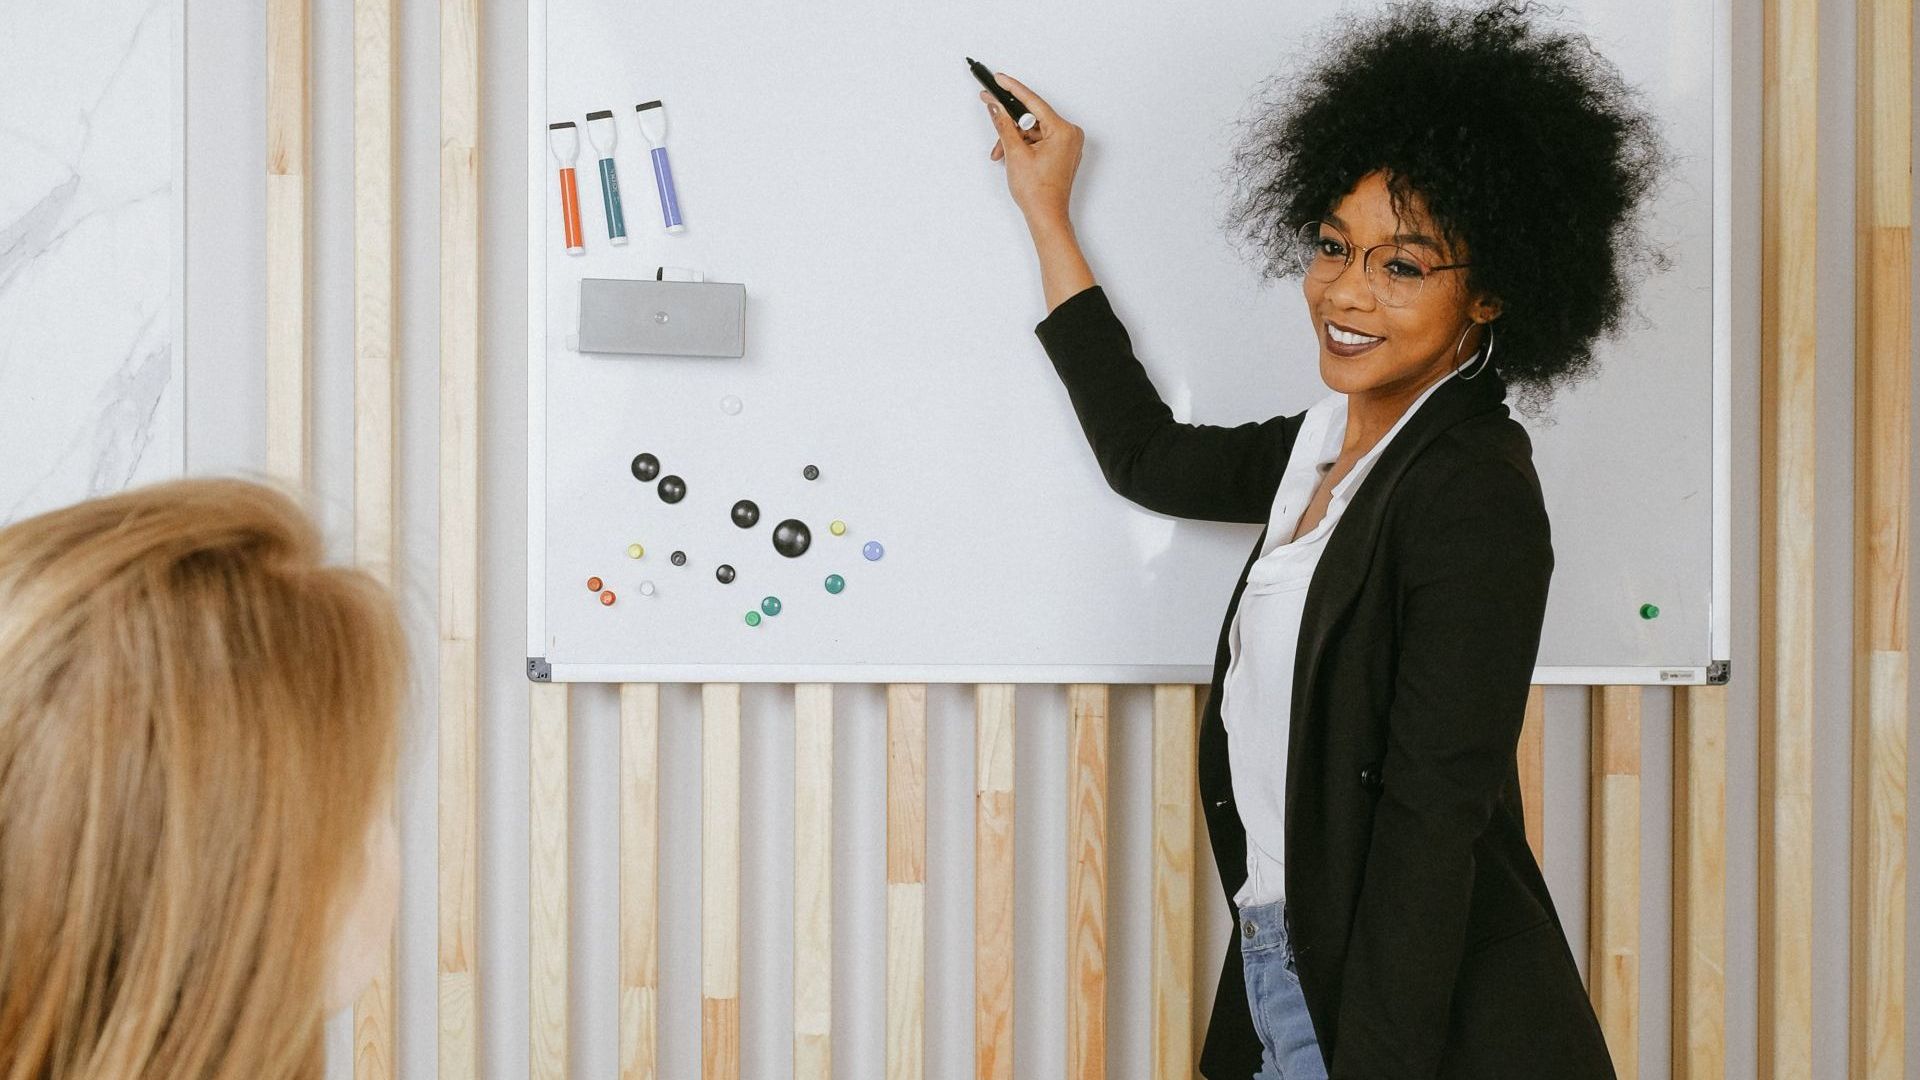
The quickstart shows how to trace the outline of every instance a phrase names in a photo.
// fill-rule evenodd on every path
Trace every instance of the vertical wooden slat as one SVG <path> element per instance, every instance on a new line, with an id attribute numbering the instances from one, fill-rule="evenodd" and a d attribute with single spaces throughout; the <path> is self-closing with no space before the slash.
<path id="1" fill-rule="evenodd" d="M 1161 685 L 1154 688 L 1152 918 L 1151 1012 L 1153 1080 L 1190 1080 L 1195 1075 L 1193 966 L 1194 962 L 1195 874 L 1197 725 L 1196 720 L 1196 687 L 1189 685 Z"/>
<path id="2" fill-rule="evenodd" d="M 1860 0 L 1858 7 L 1856 133 L 1854 606 L 1852 823 L 1849 1075 L 1857 1080 L 1897 1080 L 1905 1074 L 1906 859 L 1907 745 L 1909 657 L 1907 640 L 1911 425 L 1911 244 L 1912 0 Z"/>
<path id="3" fill-rule="evenodd" d="M 566 684 L 535 684 L 530 687 L 529 759 L 530 783 L 530 909 L 529 924 L 530 1076 L 535 1080 L 565 1080 L 568 1075 L 569 871 L 569 690 Z"/>
<path id="4" fill-rule="evenodd" d="M 924 1074 L 924 988 L 925 774 L 926 733 L 924 684 L 898 684 L 887 687 L 888 714 L 886 924 L 886 1080 L 919 1080 Z"/>
<path id="5" fill-rule="evenodd" d="M 298 488 L 306 488 L 309 476 L 309 354 L 307 344 L 307 234 L 309 113 L 308 108 L 308 6 L 306 0 L 268 0 L 266 7 L 266 175 L 265 179 L 266 301 L 266 445 L 268 474 Z"/>
<path id="6" fill-rule="evenodd" d="M 707 684 L 703 686 L 702 828 L 702 1039 L 704 1080 L 738 1080 L 740 1067 L 739 936 L 740 835 L 740 688 L 738 684 Z"/>
<path id="7" fill-rule="evenodd" d="M 1725 880 L 1726 688 L 1722 686 L 1675 687 L 1673 705 L 1673 895 L 1671 1080 L 1725 1080 L 1725 1003 L 1726 901 Z"/>
<path id="8" fill-rule="evenodd" d="M 976 690 L 975 971 L 975 1080 L 1011 1080 L 1013 1075 L 1014 1023 L 1013 918 L 1014 914 L 1015 734 L 1015 688 L 1008 684 L 980 684 Z"/>
<path id="9" fill-rule="evenodd" d="M 355 544 L 356 562 L 391 588 L 395 558 L 393 510 L 394 383 L 392 311 L 392 117 L 391 11 L 384 0 L 355 0 Z M 394 938 L 384 939 L 373 977 L 354 1005 L 354 1074 L 357 1080 L 386 1080 L 395 1074 Z"/>
<path id="10" fill-rule="evenodd" d="M 620 958 L 619 1035 L 621 1080 L 654 1080 L 657 1068 L 658 966 L 658 755 L 660 696 L 658 684 L 627 684 L 620 691 L 621 736 L 620 837 Z"/>
<path id="11" fill-rule="evenodd" d="M 833 694 L 830 684 L 802 684 L 795 687 L 795 735 L 794 1006 L 794 1080 L 832 1080 L 831 1026 L 832 958 Z"/>
<path id="12" fill-rule="evenodd" d="M 356 563 L 391 588 L 395 561 L 393 485 L 394 407 L 393 253 L 394 151 L 392 42 L 394 22 L 391 0 L 354 0 L 354 221 L 355 417 L 354 544 Z M 386 938 L 373 977 L 354 1005 L 354 1074 L 357 1080 L 387 1080 L 395 1074 L 394 939 Z"/>
<path id="13" fill-rule="evenodd" d="M 1589 922 L 1590 926 L 1589 991 L 1607 1041 L 1619 1080 L 1637 1079 L 1638 1009 L 1640 758 L 1640 691 L 1638 686 L 1597 686 L 1591 688 L 1592 772 Z"/>
<path id="14" fill-rule="evenodd" d="M 1763 21 L 1760 513 L 1758 914 L 1757 987 L 1757 1080 L 1798 1080 L 1812 1075 L 1812 761 L 1816 474 L 1817 166 L 1818 1 L 1765 0 Z"/>
<path id="15" fill-rule="evenodd" d="M 478 1075 L 477 915 L 477 731 L 478 727 L 477 616 L 479 517 L 479 215 L 478 164 L 479 110 L 477 0 L 440 0 L 440 40 L 440 527 L 439 850 L 439 1080 L 464 1080 Z"/>
<path id="16" fill-rule="evenodd" d="M 1543 823 L 1544 787 L 1544 687 L 1537 684 L 1530 686 L 1517 753 L 1517 765 L 1526 834 L 1536 862 L 1544 866 L 1544 834 Z"/>
<path id="17" fill-rule="evenodd" d="M 394 277 L 394 148 L 392 32 L 394 23 L 391 0 L 355 0 L 354 107 L 355 539 L 356 561 L 390 586 L 395 552 L 393 517 L 395 418 L 395 337 L 393 319 Z"/>
<path id="18" fill-rule="evenodd" d="M 1108 686 L 1075 684 L 1068 688 L 1070 761 L 1068 822 L 1067 973 L 1067 1080 L 1103 1080 L 1106 1075 L 1106 1013 L 1107 991 L 1106 928 L 1108 757 Z"/>

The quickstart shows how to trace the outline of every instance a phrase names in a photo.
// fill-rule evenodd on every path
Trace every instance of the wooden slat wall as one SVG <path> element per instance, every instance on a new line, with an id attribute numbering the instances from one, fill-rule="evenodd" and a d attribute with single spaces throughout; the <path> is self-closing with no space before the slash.
<path id="1" fill-rule="evenodd" d="M 1726 948 L 1725 833 L 1726 739 L 1727 691 L 1724 686 L 1676 687 L 1673 692 L 1673 883 L 1671 1080 L 1725 1080 L 1725 962 Z"/>
<path id="2" fill-rule="evenodd" d="M 438 1075 L 441 1080 L 464 1080 L 478 1075 L 477 824 L 479 449 L 479 105 L 477 0 L 440 0 L 440 321 L 439 786 Z"/>
<path id="3" fill-rule="evenodd" d="M 1797 1080 L 1812 1074 L 1812 755 L 1814 662 L 1815 392 L 1817 309 L 1817 164 L 1818 0 L 1764 0 L 1763 61 L 1760 486 L 1759 737 L 1758 1028 L 1758 1080 Z"/>
<path id="4" fill-rule="evenodd" d="M 739 923 L 740 857 L 740 688 L 738 684 L 708 684 L 703 687 L 702 828 L 702 1055 L 704 1080 L 738 1080 L 740 1074 Z"/>
<path id="5" fill-rule="evenodd" d="M 354 546 L 356 563 L 391 588 L 396 560 L 394 518 L 395 381 L 393 304 L 394 117 L 393 11 L 390 0 L 354 0 L 354 351 L 355 359 Z M 354 1074 L 357 1080 L 388 1080 L 395 1075 L 394 939 L 387 938 L 372 981 L 354 1005 Z"/>
<path id="6" fill-rule="evenodd" d="M 569 985 L 569 690 L 565 684 L 535 684 L 530 687 L 529 756 L 530 803 L 529 914 L 530 1076 L 535 1080 L 565 1080 L 569 1075 L 568 989 Z"/>
<path id="7" fill-rule="evenodd" d="M 1106 1075 L 1106 986 L 1108 746 L 1108 688 L 1103 685 L 1073 685 L 1068 688 L 1069 758 L 1068 792 L 1067 1001 L 1067 1080 L 1102 1080 Z"/>
<path id="8" fill-rule="evenodd" d="M 1517 764 L 1526 834 L 1536 862 L 1544 865 L 1544 831 L 1543 827 L 1544 791 L 1544 687 L 1534 684 L 1529 691 L 1517 753 Z"/>
<path id="9" fill-rule="evenodd" d="M 887 785 L 885 1073 L 887 1080 L 919 1080 L 924 1074 L 925 757 L 926 753 L 925 686 L 916 684 L 898 684 L 887 687 Z"/>
<path id="10" fill-rule="evenodd" d="M 1878 1080 L 1904 1075 L 1911 0 L 1861 0 L 1857 35 L 1856 509 L 1850 1073 Z M 1758 1075 L 1770 1080 L 1811 1072 L 1812 754 L 1817 8 L 1815 0 L 1768 0 L 1764 6 Z M 477 0 L 441 0 L 439 1076 L 477 1076 L 476 832 L 479 152 Z M 390 580 L 393 558 L 393 10 L 391 0 L 355 0 L 355 559 Z M 304 486 L 310 471 L 307 0 L 268 0 L 267 25 L 267 465 L 271 475 Z M 1675 690 L 1673 1077 L 1719 1080 L 1725 1073 L 1725 688 Z M 1155 688 L 1152 1051 L 1156 1078 L 1192 1076 L 1196 818 L 1193 782 L 1197 687 Z M 1637 687 L 1594 687 L 1593 992 L 1624 1077 L 1637 1074 L 1638 720 Z M 924 1072 L 925 688 L 889 689 L 888 1077 L 918 1077 Z M 622 1076 L 652 1076 L 657 1041 L 657 686 L 622 689 Z M 800 1076 L 831 1073 L 831 689 L 798 687 L 795 1063 Z M 980 1076 L 1011 1074 L 1012 715 L 1011 687 L 980 687 L 976 1003 Z M 1104 688 L 1074 687 L 1067 1054 L 1074 1077 L 1104 1072 Z M 737 1076 L 738 1024 L 738 687 L 707 687 L 703 1059 L 707 1076 Z M 535 795 L 535 1075 L 565 1075 L 565 695 L 564 689 L 530 689 Z M 355 1073 L 363 1079 L 394 1070 L 391 963 L 355 1009 Z M 1528 836 L 1541 856 L 1541 764 L 1544 744 L 1541 687 L 1532 689 L 1518 758 Z"/>
<path id="11" fill-rule="evenodd" d="M 1910 519 L 1911 376 L 1912 0 L 1858 0 L 1856 133 L 1855 360 L 1854 637 L 1849 1075 L 1857 1080 L 1897 1080 L 1905 1075 L 1906 849 L 1908 682 L 1908 531 Z"/>
<path id="12" fill-rule="evenodd" d="M 620 927 L 619 1056 L 621 1080 L 654 1080 L 657 1068 L 658 980 L 658 768 L 660 700 L 658 684 L 631 684 L 620 687 Z"/>
<path id="13" fill-rule="evenodd" d="M 1196 1070 L 1194 973 L 1196 831 L 1199 826 L 1196 763 L 1198 726 L 1196 688 L 1189 685 L 1161 685 L 1154 688 L 1153 783 L 1151 1025 L 1153 1080 L 1191 1080 Z"/>
<path id="14" fill-rule="evenodd" d="M 831 1017 L 832 971 L 832 943 L 833 691 L 829 684 L 803 684 L 795 687 L 795 822 L 793 988 L 794 1080 L 832 1080 Z"/>
<path id="15" fill-rule="evenodd" d="M 268 0 L 266 7 L 266 413 L 267 470 L 271 476 L 303 490 L 309 478 L 310 383 L 307 322 L 309 282 L 307 245 L 309 108 L 307 0 Z"/>
<path id="16" fill-rule="evenodd" d="M 977 1080 L 1012 1080 L 1014 1065 L 1014 960 L 1013 956 L 1015 847 L 1015 687 L 1007 684 L 982 684 L 976 688 L 975 944 L 975 1073 Z"/>
<path id="17" fill-rule="evenodd" d="M 1599 686 L 1591 688 L 1592 794 L 1590 802 L 1589 931 L 1589 990 L 1620 1080 L 1637 1079 L 1639 954 L 1640 688 L 1636 686 Z"/>

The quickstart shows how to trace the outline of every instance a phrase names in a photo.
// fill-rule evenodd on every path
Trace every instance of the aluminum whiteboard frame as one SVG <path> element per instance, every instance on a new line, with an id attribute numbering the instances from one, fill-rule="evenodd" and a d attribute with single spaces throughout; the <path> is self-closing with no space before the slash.
<path id="1" fill-rule="evenodd" d="M 1210 683 L 1213 671 L 1206 665 L 771 665 L 550 664 L 545 654 L 546 430 L 545 279 L 547 132 L 546 83 L 546 0 L 528 0 L 527 229 L 528 332 L 527 395 L 527 677 L 532 681 L 600 683 L 650 682 L 841 683 L 921 682 L 936 683 L 1108 683 L 1113 684 Z M 1712 463 L 1711 571 L 1708 638 L 1709 666 L 1561 666 L 1536 668 L 1531 682 L 1544 685 L 1724 685 L 1730 677 L 1732 283 L 1731 278 L 1732 117 L 1731 112 L 1731 0 L 1713 0 L 1713 68 Z"/>

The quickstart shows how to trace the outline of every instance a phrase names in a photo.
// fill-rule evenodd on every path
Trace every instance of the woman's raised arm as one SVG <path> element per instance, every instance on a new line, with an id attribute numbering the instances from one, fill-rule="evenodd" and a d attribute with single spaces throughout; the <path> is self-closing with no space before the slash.
<path id="1" fill-rule="evenodd" d="M 1112 310 L 1101 287 L 1094 285 L 1063 301 L 1035 329 L 1059 374 L 1106 480 L 1117 493 L 1148 509 L 1178 517 L 1259 524 L 1267 522 L 1271 505 L 1305 412 L 1232 427 L 1176 422 L 1133 352 L 1127 332 Z"/>
<path id="2" fill-rule="evenodd" d="M 1049 315 L 1035 329 L 1061 377 L 1103 473 L 1115 491 L 1145 508 L 1179 517 L 1264 524 L 1304 413 L 1231 427 L 1177 423 L 1133 354 L 1129 338 L 1094 279 L 1074 234 L 1068 207 L 1085 134 L 1012 76 L 998 75 L 997 80 L 1033 113 L 1038 123 L 1025 133 L 983 92 L 998 139 L 989 157 L 1005 161 L 1009 192 L 1026 219 L 1039 261 Z"/>

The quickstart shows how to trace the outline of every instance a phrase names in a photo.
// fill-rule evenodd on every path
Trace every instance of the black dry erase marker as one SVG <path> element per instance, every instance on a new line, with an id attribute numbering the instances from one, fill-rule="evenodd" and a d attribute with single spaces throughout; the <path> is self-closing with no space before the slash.
<path id="1" fill-rule="evenodd" d="M 966 57 L 968 68 L 977 80 L 995 97 L 1021 130 L 1031 130 L 1038 120 L 1016 97 L 999 85 L 990 72 L 982 65 L 971 57 Z"/>

